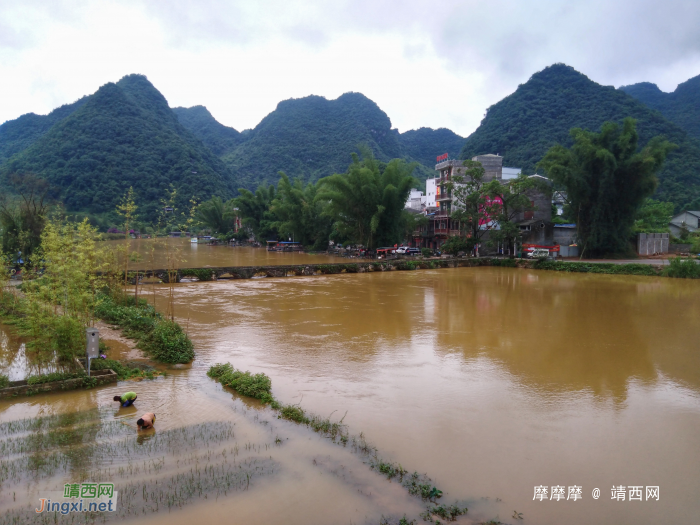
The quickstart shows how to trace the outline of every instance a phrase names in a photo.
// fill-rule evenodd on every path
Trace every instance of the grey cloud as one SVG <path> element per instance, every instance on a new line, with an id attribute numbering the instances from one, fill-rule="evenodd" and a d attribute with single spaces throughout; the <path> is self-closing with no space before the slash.
<path id="1" fill-rule="evenodd" d="M 485 72 L 492 71 L 501 83 L 511 84 L 553 62 L 567 62 L 600 81 L 615 84 L 621 79 L 645 74 L 670 64 L 700 56 L 700 2 L 677 0 L 625 0 L 621 1 L 593 0 L 576 2 L 556 0 L 526 1 L 504 0 L 486 1 L 466 0 L 406 0 L 402 2 L 371 0 L 320 2 L 296 2 L 280 1 L 262 2 L 201 0 L 197 3 L 179 1 L 144 2 L 145 9 L 163 23 L 176 41 L 225 42 L 242 45 L 267 39 L 270 34 L 278 34 L 313 47 L 325 47 L 336 35 L 359 34 L 378 34 L 390 31 L 405 36 L 407 56 L 412 52 L 411 34 L 430 41 L 438 54 L 454 68 L 465 71 L 477 68 Z"/>

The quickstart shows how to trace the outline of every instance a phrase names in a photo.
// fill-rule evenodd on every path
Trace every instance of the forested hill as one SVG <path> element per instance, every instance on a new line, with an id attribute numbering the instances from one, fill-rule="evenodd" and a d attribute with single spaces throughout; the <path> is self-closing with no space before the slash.
<path id="1" fill-rule="evenodd" d="M 262 183 L 277 183 L 279 171 L 285 171 L 290 177 L 303 176 L 308 180 L 314 181 L 321 177 L 346 170 L 351 161 L 351 153 L 358 151 L 357 146 L 364 143 L 371 148 L 378 159 L 387 161 L 402 155 L 397 131 L 391 129 L 390 119 L 373 101 L 358 93 L 347 93 L 334 100 L 313 96 L 283 101 L 252 130 L 246 134 L 246 139 L 232 152 L 223 156 L 223 160 L 237 175 L 243 186 L 253 188 Z"/>
<path id="2" fill-rule="evenodd" d="M 465 139 L 448 129 L 444 128 L 435 129 L 422 127 L 416 130 L 412 130 L 399 134 L 399 140 L 405 156 L 419 162 L 432 170 L 436 162 L 436 156 L 440 155 L 444 153 L 449 153 L 450 158 L 457 158 L 465 143 Z"/>
<path id="3" fill-rule="evenodd" d="M 0 176 L 6 181 L 7 175 L 33 173 L 44 178 L 60 190 L 60 196 L 68 209 L 98 213 L 113 209 L 121 196 L 133 186 L 142 216 L 152 218 L 171 184 L 178 189 L 182 205 L 194 196 L 205 200 L 216 194 L 227 197 L 233 194 L 237 185 L 225 165 L 189 131 L 182 126 L 160 92 L 143 75 L 128 75 L 118 82 L 105 84 L 94 94 L 78 102 L 78 107 L 53 123 L 49 129 L 26 139 L 27 146 L 0 165 Z M 0 127 L 0 143 L 4 142 L 6 125 L 14 129 L 11 136 L 29 137 L 29 132 L 16 132 L 25 116 Z"/>
<path id="4" fill-rule="evenodd" d="M 260 184 L 276 183 L 282 170 L 292 177 L 299 176 L 311 181 L 338 172 L 344 172 L 351 161 L 351 154 L 357 151 L 360 144 L 368 145 L 379 159 L 386 161 L 396 157 L 421 163 L 413 174 L 422 180 L 432 173 L 437 155 L 446 152 L 456 156 L 461 149 L 465 139 L 446 129 L 421 128 L 400 134 L 392 128 L 390 118 L 372 101 L 360 93 L 347 93 L 335 100 L 314 96 L 283 101 L 253 129 L 241 133 L 216 121 L 204 106 L 173 109 L 181 122 L 226 162 L 245 188 L 254 189 Z"/>
<path id="5" fill-rule="evenodd" d="M 87 101 L 88 97 L 84 97 L 73 103 L 64 105 L 54 110 L 47 115 L 39 115 L 32 113 L 25 114 L 14 120 L 6 122 L 0 126 L 0 164 L 13 155 L 25 149 L 34 143 L 56 123 L 69 115 L 79 108 Z"/>
<path id="6" fill-rule="evenodd" d="M 646 82 L 620 87 L 619 89 L 639 100 L 651 108 L 659 111 L 668 119 L 675 123 L 696 138 L 700 140 L 700 76 L 696 76 L 683 83 L 679 84 L 674 92 L 666 93 L 660 90 L 655 84 Z"/>
<path id="7" fill-rule="evenodd" d="M 224 125 L 215 120 L 215 119 L 205 106 L 196 106 L 189 108 L 178 107 L 172 108 L 181 124 L 188 129 L 198 138 L 217 156 L 221 156 L 231 152 L 242 140 L 241 133 L 235 129 Z"/>
<path id="8" fill-rule="evenodd" d="M 574 127 L 598 131 L 603 122 L 611 120 L 620 122 L 629 115 L 637 120 L 641 146 L 654 136 L 662 134 L 680 147 L 668 157 L 659 178 L 660 183 L 657 193 L 658 198 L 671 201 L 679 208 L 700 197 L 700 143 L 675 124 L 629 95 L 612 87 L 599 85 L 568 66 L 557 63 L 535 74 L 512 94 L 489 108 L 478 129 L 468 137 L 461 153 L 461 158 L 469 158 L 476 154 L 499 153 L 504 157 L 504 165 L 522 167 L 526 172 L 533 173 L 537 164 L 551 146 L 557 143 L 571 145 L 569 130 Z"/>

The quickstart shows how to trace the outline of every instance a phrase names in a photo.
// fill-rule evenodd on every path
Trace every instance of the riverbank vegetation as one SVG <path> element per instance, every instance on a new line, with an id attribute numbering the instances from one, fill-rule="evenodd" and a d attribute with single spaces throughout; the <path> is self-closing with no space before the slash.
<path id="1" fill-rule="evenodd" d="M 353 154 L 351 163 L 346 173 L 337 173 L 313 182 L 305 182 L 300 178 L 293 180 L 280 171 L 278 185 L 262 185 L 254 193 L 241 187 L 239 196 L 225 203 L 216 197 L 201 204 L 197 216 L 199 223 L 223 238 L 234 238 L 231 228 L 234 214 L 238 212 L 244 227 L 252 232 L 257 240 L 282 239 L 298 242 L 314 251 L 326 250 L 330 239 L 338 243 L 361 244 L 368 247 L 390 246 L 403 241 L 407 231 L 413 231 L 414 219 L 404 208 L 410 189 L 419 182 L 412 175 L 416 166 L 400 159 L 393 159 L 387 163 L 376 160 L 368 148 L 361 148 L 362 157 Z"/>
<path id="2" fill-rule="evenodd" d="M 18 265 L 10 259 L 6 260 L 0 273 L 0 316 L 16 325 L 19 334 L 27 339 L 26 346 L 40 361 L 53 362 L 71 369 L 75 358 L 85 355 L 85 329 L 93 326 L 98 319 L 103 319 L 124 329 L 127 336 L 135 339 L 140 347 L 153 359 L 167 363 L 188 363 L 194 358 L 193 345 L 185 332 L 174 320 L 174 307 L 172 284 L 169 290 L 168 308 L 164 315 L 156 311 L 154 306 L 138 296 L 138 276 L 129 271 L 129 261 L 134 257 L 129 252 L 130 236 L 124 235 L 124 245 L 115 247 L 99 242 L 100 236 L 95 228 L 86 219 L 78 223 L 71 222 L 56 209 L 51 215 L 42 218 L 43 226 L 31 258 L 19 267 L 24 281 L 19 289 L 9 285 L 10 272 L 16 269 Z M 117 209 L 123 218 L 126 232 L 135 218 L 136 208 L 132 191 L 128 190 Z M 122 377 L 140 375 L 122 366 L 118 373 Z M 175 267 L 176 252 L 168 256 L 170 266 Z M 136 281 L 133 296 L 128 288 L 131 281 Z"/>
<path id="3" fill-rule="evenodd" d="M 566 189 L 570 216 L 575 217 L 581 255 L 604 256 L 628 253 L 636 217 L 646 199 L 654 193 L 658 184 L 657 174 L 661 169 L 666 157 L 677 147 L 661 136 L 653 137 L 642 149 L 638 150 L 639 137 L 634 119 L 626 117 L 621 126 L 614 122 L 605 122 L 598 133 L 576 128 L 569 131 L 574 144 L 569 148 L 557 144 L 549 150 L 539 164 L 555 184 Z"/>

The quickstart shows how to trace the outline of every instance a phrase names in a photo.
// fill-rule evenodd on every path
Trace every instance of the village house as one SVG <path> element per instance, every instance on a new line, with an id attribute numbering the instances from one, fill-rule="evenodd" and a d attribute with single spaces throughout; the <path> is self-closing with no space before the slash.
<path id="1" fill-rule="evenodd" d="M 420 209 L 428 217 L 428 222 L 414 231 L 412 244 L 418 247 L 437 249 L 451 236 L 460 234 L 460 224 L 451 217 L 454 205 L 453 196 L 449 189 L 449 185 L 458 176 L 463 176 L 466 170 L 461 160 L 452 160 L 444 156 L 439 158 L 435 167 L 436 175 L 426 181 L 425 195 L 414 189 L 406 204 L 406 209 L 417 210 L 420 202 Z M 534 190 L 528 194 L 536 210 L 519 214 L 514 221 L 520 225 L 524 242 L 536 244 L 551 244 L 553 240 L 553 230 L 551 220 L 551 196 L 545 192 Z M 484 183 L 494 180 L 501 181 L 505 184 L 521 175 L 521 169 L 513 167 L 502 167 L 502 156 L 491 154 L 474 156 L 472 160 L 481 163 L 485 171 Z M 532 175 L 548 182 L 548 179 L 539 175 Z"/>
<path id="2" fill-rule="evenodd" d="M 676 237 L 680 237 L 684 228 L 691 234 L 700 228 L 700 211 L 686 211 L 673 216 L 669 224 L 669 228 L 672 235 Z"/>

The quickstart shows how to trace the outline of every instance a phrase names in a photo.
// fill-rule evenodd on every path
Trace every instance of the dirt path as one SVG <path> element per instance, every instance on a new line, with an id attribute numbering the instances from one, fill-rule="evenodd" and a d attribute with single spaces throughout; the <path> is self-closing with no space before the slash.
<path id="1" fill-rule="evenodd" d="M 148 360 L 143 351 L 136 347 L 136 341 L 123 336 L 121 329 L 115 328 L 111 325 L 103 321 L 97 321 L 94 326 L 99 330 L 100 339 L 106 343 L 110 347 L 109 358 L 120 360 Z"/>

